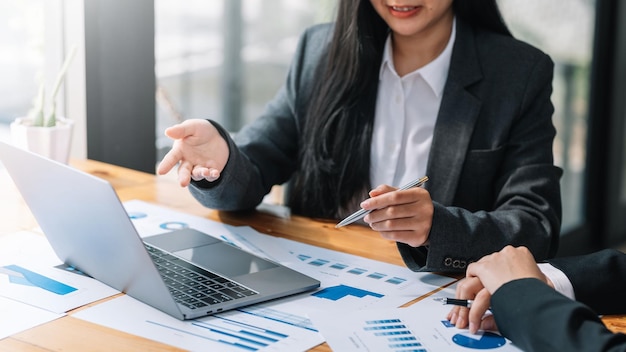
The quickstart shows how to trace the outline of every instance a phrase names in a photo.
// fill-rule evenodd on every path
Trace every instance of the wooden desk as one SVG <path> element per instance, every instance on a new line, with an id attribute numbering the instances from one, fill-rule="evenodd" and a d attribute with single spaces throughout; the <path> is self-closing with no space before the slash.
<path id="1" fill-rule="evenodd" d="M 72 165 L 89 173 L 108 180 L 116 190 L 122 201 L 137 199 L 158 204 L 180 211 L 233 225 L 249 225 L 261 232 L 302 242 L 398 265 L 404 265 L 399 255 L 394 242 L 385 240 L 375 233 L 357 226 L 350 226 L 339 229 L 334 229 L 334 222 L 321 221 L 295 216 L 287 220 L 256 212 L 243 214 L 214 211 L 203 207 L 189 194 L 188 190 L 180 188 L 172 176 L 161 177 L 99 162 L 86 160 L 72 160 Z M 104 350 L 179 351 L 179 349 L 143 338 L 74 318 L 71 311 L 67 316 L 0 340 L 0 350 L 41 352 L 46 351 L 87 351 Z M 31 230 L 38 225 L 11 181 L 7 171 L 0 167 L 0 216 L 0 236 L 22 230 Z M 626 317 L 604 317 L 604 322 L 615 331 L 626 332 Z M 331 351 L 327 344 L 323 344 L 313 349 L 315 351 Z"/>

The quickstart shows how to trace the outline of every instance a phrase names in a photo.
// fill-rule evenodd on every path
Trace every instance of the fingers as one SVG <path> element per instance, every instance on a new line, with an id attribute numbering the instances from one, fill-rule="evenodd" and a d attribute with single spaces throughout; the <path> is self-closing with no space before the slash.
<path id="1" fill-rule="evenodd" d="M 470 308 L 457 306 L 453 307 L 447 315 L 447 319 L 456 327 L 461 329 L 468 328 L 471 333 L 476 333 L 479 329 L 488 330 L 498 330 L 493 317 L 489 311 L 490 305 L 490 298 L 491 296 L 487 290 L 483 288 L 476 296 Z"/>
<path id="2" fill-rule="evenodd" d="M 475 299 L 480 291 L 484 289 L 483 285 L 479 279 L 475 277 L 467 277 L 457 283 L 456 294 L 456 298 L 463 299 Z M 470 310 L 464 307 L 453 307 L 448 315 L 451 319 L 450 322 L 459 328 L 466 328 L 470 320 L 469 316 Z"/>
<path id="3" fill-rule="evenodd" d="M 229 157 L 229 150 L 226 140 L 220 136 L 218 131 L 208 120 L 190 119 L 169 128 L 165 131 L 166 135 L 174 140 L 173 146 L 157 167 L 157 174 L 162 175 L 168 173 L 179 163 L 178 178 L 180 185 L 186 187 L 193 180 L 199 181 L 205 179 L 212 182 L 218 179 Z"/>
<path id="4" fill-rule="evenodd" d="M 469 310 L 468 320 L 469 322 L 469 329 L 471 333 L 476 333 L 481 326 L 484 315 L 489 310 L 491 294 L 485 289 L 482 289 L 476 296 Z"/>
<path id="5" fill-rule="evenodd" d="M 395 191 L 396 189 L 390 186 L 382 185 L 369 192 L 371 197 L 361 202 L 360 206 L 367 210 L 372 210 L 385 208 L 394 205 L 399 205 L 411 203 L 421 200 L 430 199 L 429 192 L 422 188 L 413 188 L 406 190 Z"/>
<path id="6" fill-rule="evenodd" d="M 167 128 L 165 131 L 165 135 L 170 138 L 176 140 L 180 139 L 184 139 L 185 137 L 193 135 L 197 133 L 197 129 L 196 127 L 200 124 L 207 122 L 206 120 L 190 119 L 184 121 L 180 123 Z"/>
<path id="7" fill-rule="evenodd" d="M 185 128 L 180 124 L 176 124 L 178 125 L 171 126 L 166 129 L 164 133 L 168 137 L 172 139 L 181 139 L 185 136 L 184 132 Z"/>
<path id="8" fill-rule="evenodd" d="M 178 180 L 181 187 L 187 187 L 189 184 L 191 180 L 192 166 L 190 163 L 186 162 L 182 162 L 178 169 Z"/>
<path id="9" fill-rule="evenodd" d="M 427 243 L 432 223 L 434 208 L 428 192 L 421 188 L 414 188 L 407 190 L 395 191 L 393 187 L 382 185 L 369 192 L 373 197 L 361 202 L 362 209 L 374 210 L 364 217 L 364 221 L 369 224 L 372 229 L 380 233 L 386 239 L 404 243 L 414 247 L 420 246 Z"/>
<path id="10" fill-rule="evenodd" d="M 496 324 L 494 316 L 491 314 L 487 314 L 489 315 L 484 316 L 481 322 L 480 330 L 481 329 L 487 331 L 498 331 L 498 328 Z"/>
<path id="11" fill-rule="evenodd" d="M 180 154 L 179 149 L 174 146 L 165 156 L 159 164 L 157 168 L 157 174 L 162 175 L 166 174 L 179 162 L 182 157 Z"/>
<path id="12" fill-rule="evenodd" d="M 380 185 L 370 191 L 369 194 L 370 197 L 375 197 L 385 193 L 387 193 L 398 189 L 387 185 Z"/>
<path id="13" fill-rule="evenodd" d="M 195 166 L 191 174 L 191 178 L 195 181 L 206 180 L 210 182 L 212 182 L 218 179 L 220 175 L 220 171 L 214 168 L 208 168 L 199 166 Z"/>
<path id="14" fill-rule="evenodd" d="M 451 324 L 455 325 L 455 326 L 460 328 L 464 328 L 466 326 L 461 326 L 461 325 L 458 319 L 459 318 L 459 314 L 464 314 L 460 312 L 463 309 L 467 310 L 467 308 L 458 306 L 453 306 L 453 307 L 448 314 L 447 317 Z"/>
<path id="15" fill-rule="evenodd" d="M 174 144 L 171 150 L 167 153 L 163 159 L 159 164 L 157 168 L 157 174 L 162 175 L 167 174 L 174 166 L 180 162 L 183 156 L 180 146 L 178 145 L 180 140 L 189 135 L 190 131 L 187 130 L 186 126 L 193 122 L 187 122 L 191 120 L 187 120 L 182 123 L 170 127 L 165 130 L 165 135 L 170 138 L 175 140 Z"/>

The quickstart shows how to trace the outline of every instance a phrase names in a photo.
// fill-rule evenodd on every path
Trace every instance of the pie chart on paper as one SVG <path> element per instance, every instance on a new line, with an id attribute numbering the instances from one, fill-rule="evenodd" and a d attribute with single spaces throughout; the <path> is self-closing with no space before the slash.
<path id="1" fill-rule="evenodd" d="M 468 348 L 480 350 L 485 350 L 498 348 L 503 346 L 506 344 L 506 340 L 501 336 L 495 333 L 489 332 L 485 332 L 481 335 L 457 334 L 452 337 L 453 342 L 458 345 Z"/>

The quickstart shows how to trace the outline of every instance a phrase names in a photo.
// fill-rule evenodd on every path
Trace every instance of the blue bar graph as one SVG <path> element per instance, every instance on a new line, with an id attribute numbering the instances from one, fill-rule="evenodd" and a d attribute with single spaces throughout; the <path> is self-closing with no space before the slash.
<path id="1" fill-rule="evenodd" d="M 401 284 L 402 283 L 406 282 L 406 279 L 397 277 L 394 277 L 387 280 L 386 281 L 386 282 L 391 283 L 397 285 Z"/>
<path id="2" fill-rule="evenodd" d="M 337 286 L 329 287 L 313 293 L 312 296 L 331 300 L 336 301 L 348 296 L 352 296 L 356 297 L 361 298 L 368 296 L 379 298 L 383 297 L 385 295 L 377 293 L 353 287 L 345 285 L 339 285 Z"/>
<path id="3" fill-rule="evenodd" d="M 329 261 L 322 259 L 317 259 L 308 263 L 311 265 L 317 266 L 321 266 L 327 264 Z"/>
<path id="4" fill-rule="evenodd" d="M 37 287 L 59 295 L 65 295 L 75 291 L 78 289 L 34 272 L 16 265 L 7 265 L 2 268 L 6 269 L 4 272 L 9 276 L 9 280 L 11 283 Z"/>
<path id="5" fill-rule="evenodd" d="M 360 268 L 354 268 L 350 270 L 347 272 L 353 274 L 357 275 L 360 275 L 366 272 L 367 270 Z"/>
<path id="6" fill-rule="evenodd" d="M 377 279 L 377 280 L 387 276 L 388 275 L 381 273 L 375 272 L 368 275 L 367 276 L 367 277 L 375 279 Z"/>
<path id="7" fill-rule="evenodd" d="M 289 337 L 289 335 L 279 332 L 226 318 L 219 316 L 215 316 L 210 321 L 191 321 L 190 324 L 200 329 L 198 333 L 193 333 L 188 330 L 180 329 L 170 325 L 148 320 L 147 323 L 171 330 L 175 331 L 180 334 L 185 334 L 237 348 L 246 351 L 255 351 L 266 348 Z"/>
<path id="8" fill-rule="evenodd" d="M 418 339 L 402 321 L 401 319 L 395 318 L 390 319 L 368 320 L 362 330 L 370 333 L 374 336 L 383 340 L 389 349 L 400 352 L 426 352 L 426 350 Z"/>

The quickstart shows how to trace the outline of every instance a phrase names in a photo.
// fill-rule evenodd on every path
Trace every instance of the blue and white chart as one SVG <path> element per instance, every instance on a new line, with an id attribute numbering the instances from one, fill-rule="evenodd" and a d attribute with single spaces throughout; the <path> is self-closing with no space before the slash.
<path id="1" fill-rule="evenodd" d="M 274 238 L 272 243 L 268 247 L 269 241 L 257 241 L 257 246 L 276 260 L 283 264 L 317 279 L 321 282 L 321 289 L 313 293 L 306 304 L 317 309 L 330 310 L 350 310 L 380 308 L 396 308 L 414 299 L 455 281 L 454 279 L 430 273 L 419 273 L 413 272 L 407 268 L 373 260 L 345 253 L 334 251 L 280 238 Z M 253 238 L 252 234 L 248 235 L 248 239 Z"/>
<path id="2" fill-rule="evenodd" d="M 324 342 L 324 338 L 315 330 L 310 328 L 310 322 L 299 315 L 259 308 L 248 311 L 233 311 L 191 321 L 181 321 L 161 312 L 125 295 L 75 313 L 73 317 L 82 319 L 191 351 L 233 351 L 237 352 L 264 351 L 304 351 Z"/>
<path id="3" fill-rule="evenodd" d="M 426 352 L 443 351 L 447 352 L 468 351 L 491 351 L 498 352 L 521 351 L 508 340 L 494 332 L 480 331 L 476 334 L 472 334 L 466 329 L 458 329 L 447 321 L 446 316 L 452 307 L 436 302 L 431 298 L 443 295 L 454 297 L 454 290 L 448 289 L 418 302 L 407 308 L 365 310 L 355 311 L 348 314 L 337 315 L 320 312 L 312 313 L 310 317 L 315 325 L 325 337 L 331 348 L 336 351 L 355 352 L 359 351 L 396 352 Z"/>
<path id="4" fill-rule="evenodd" d="M 120 292 L 106 285 L 64 265 L 56 256 L 43 236 L 27 232 L 20 232 L 12 234 L 5 235 L 2 242 L 4 250 L 12 252 L 0 257 L 0 295 L 18 301 L 56 313 L 61 313 L 116 294 Z M 19 253 L 23 250 L 25 255 L 18 256 L 13 253 Z M 36 249 L 36 254 L 28 251 L 32 251 Z"/>

